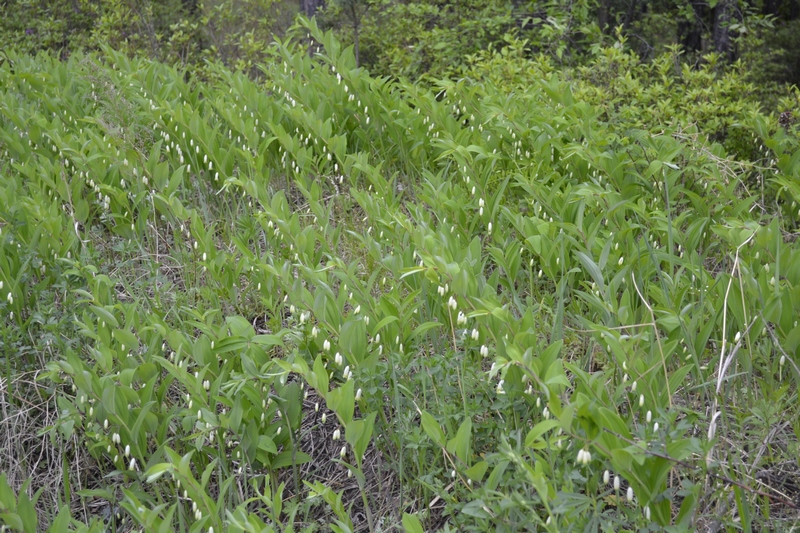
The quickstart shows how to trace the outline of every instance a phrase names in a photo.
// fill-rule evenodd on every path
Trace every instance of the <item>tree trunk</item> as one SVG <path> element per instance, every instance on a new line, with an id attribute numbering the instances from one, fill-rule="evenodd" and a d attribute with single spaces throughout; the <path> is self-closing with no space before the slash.
<path id="1" fill-rule="evenodd" d="M 301 7 L 303 12 L 306 17 L 310 18 L 314 16 L 317 11 L 325 7 L 325 0 L 301 0 Z"/>
<path id="2" fill-rule="evenodd" d="M 685 51 L 690 52 L 702 52 L 702 42 L 704 11 L 705 2 L 692 1 L 693 15 L 693 19 L 683 19 L 678 22 L 678 28 L 679 40 Z"/>
<path id="3" fill-rule="evenodd" d="M 197 12 L 198 5 L 197 4 L 197 0 L 182 0 L 182 4 L 185 11 L 190 15 L 194 16 Z"/>
<path id="4" fill-rule="evenodd" d="M 735 0 L 719 0 L 714 10 L 713 42 L 715 51 L 724 56 L 727 60 L 731 61 L 735 60 L 735 52 L 730 31 L 730 25 L 735 21 Z"/>
<path id="5" fill-rule="evenodd" d="M 359 54 L 359 24 L 354 25 L 354 52 L 355 56 L 356 68 L 360 67 Z"/>
<path id="6" fill-rule="evenodd" d="M 638 0 L 630 0 L 628 5 L 628 9 L 623 22 L 623 26 L 626 30 L 634 20 L 638 5 Z"/>
<path id="7" fill-rule="evenodd" d="M 608 3 L 608 0 L 600 0 L 598 7 L 598 12 L 597 16 L 598 20 L 598 25 L 601 31 L 605 34 L 611 34 L 611 29 L 608 21 L 610 17 L 609 13 L 610 11 Z"/>

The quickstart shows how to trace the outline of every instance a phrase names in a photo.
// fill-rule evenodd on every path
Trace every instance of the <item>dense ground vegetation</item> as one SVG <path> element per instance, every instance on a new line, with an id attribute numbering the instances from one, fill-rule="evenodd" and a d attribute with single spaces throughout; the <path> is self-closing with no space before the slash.
<path id="1" fill-rule="evenodd" d="M 141 44 L 126 48 L 88 21 L 82 43 L 67 54 L 5 51 L 0 65 L 0 525 L 18 531 L 603 531 L 787 530 L 799 524 L 800 248 L 800 149 L 794 117 L 797 89 L 754 81 L 745 57 L 730 66 L 722 53 L 704 54 L 696 65 L 685 60 L 696 52 L 669 45 L 645 58 L 622 28 L 568 65 L 558 51 L 505 29 L 501 3 L 486 3 L 502 28 L 479 49 L 448 63 L 444 52 L 418 71 L 413 60 L 390 68 L 423 81 L 374 76 L 356 63 L 355 50 L 303 18 L 276 42 L 265 28 L 246 57 L 241 41 L 228 40 L 231 61 L 193 47 L 209 61 L 172 65 L 139 56 Z M 360 62 L 377 50 L 404 63 L 403 55 L 370 43 L 382 12 L 366 10 Z M 167 13 L 208 13 L 209 5 L 176 2 Z M 329 5 L 327 23 L 347 15 L 348 3 Z M 220 2 L 215 13 L 230 25 L 240 16 Z M 280 5 L 244 1 L 253 9 Z"/>

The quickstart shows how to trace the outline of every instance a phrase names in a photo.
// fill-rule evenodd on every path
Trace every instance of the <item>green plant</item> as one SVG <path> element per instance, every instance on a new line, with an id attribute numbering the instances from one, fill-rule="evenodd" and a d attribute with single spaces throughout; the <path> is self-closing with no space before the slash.
<path id="1" fill-rule="evenodd" d="M 179 531 L 418 530 L 691 530 L 710 519 L 727 528 L 797 522 L 776 470 L 796 455 L 799 253 L 796 242 L 799 150 L 793 133 L 737 101 L 718 114 L 707 107 L 737 84 L 734 76 L 709 87 L 714 70 L 676 71 L 669 57 L 644 66 L 620 47 L 596 49 L 598 72 L 570 71 L 593 81 L 566 81 L 542 58 L 533 78 L 520 66 L 525 45 L 512 40 L 504 50 L 474 59 L 486 67 L 480 80 L 428 80 L 432 86 L 372 77 L 356 64 L 354 51 L 303 19 L 259 66 L 262 83 L 210 63 L 202 81 L 176 68 L 113 51 L 56 59 L 12 54 L 0 67 L 0 280 L 5 377 L 38 368 L 36 388 L 58 416 L 37 428 L 65 463 L 87 456 L 83 470 L 71 470 L 53 485 L 10 483 L 2 487 L 3 524 L 14 528 L 37 507 L 41 528 L 75 522 Z M 627 97 L 681 82 L 698 94 L 693 106 L 674 96 L 663 109 L 706 117 L 699 124 L 665 123 L 658 109 L 638 109 Z M 734 116 L 750 148 L 731 155 L 711 137 Z M 50 332 L 51 344 L 31 344 L 28 359 L 11 358 L 27 337 Z M 622 68 L 664 80 L 651 90 L 619 74 Z M 32 466 L 16 464 L 13 480 L 25 478 Z M 18 411 L 23 396 L 18 394 L 2 404 Z M 79 511 L 92 500 L 108 513 Z M 599 94 L 614 106 L 599 108 Z"/>

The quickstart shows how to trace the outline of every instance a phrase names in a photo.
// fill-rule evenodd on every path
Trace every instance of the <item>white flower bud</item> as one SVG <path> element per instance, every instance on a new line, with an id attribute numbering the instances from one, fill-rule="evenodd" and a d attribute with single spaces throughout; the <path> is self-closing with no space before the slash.
<path id="1" fill-rule="evenodd" d="M 627 490 L 626 499 L 630 502 L 632 501 L 634 496 L 632 487 L 630 485 Z"/>
<path id="2" fill-rule="evenodd" d="M 339 429 L 337 428 L 334 432 L 332 438 L 333 441 L 337 441 L 340 439 L 341 433 Z"/>
<path id="3" fill-rule="evenodd" d="M 620 488 L 621 481 L 620 476 L 616 475 L 614 479 L 614 483 L 613 481 L 615 491 L 618 491 Z"/>

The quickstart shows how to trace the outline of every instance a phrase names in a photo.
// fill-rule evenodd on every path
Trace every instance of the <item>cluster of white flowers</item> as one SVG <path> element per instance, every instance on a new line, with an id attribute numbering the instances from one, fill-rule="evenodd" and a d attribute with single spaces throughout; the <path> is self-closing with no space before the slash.
<path id="1" fill-rule="evenodd" d="M 578 451 L 576 463 L 579 464 L 587 465 L 591 462 L 592 458 L 591 453 L 587 450 L 581 449 Z"/>
<path id="2" fill-rule="evenodd" d="M 449 305 L 450 309 L 455 310 L 457 309 L 457 303 L 456 299 L 452 296 L 451 296 L 448 301 L 448 307 Z"/>

